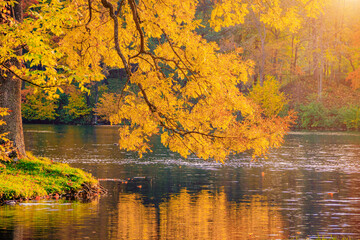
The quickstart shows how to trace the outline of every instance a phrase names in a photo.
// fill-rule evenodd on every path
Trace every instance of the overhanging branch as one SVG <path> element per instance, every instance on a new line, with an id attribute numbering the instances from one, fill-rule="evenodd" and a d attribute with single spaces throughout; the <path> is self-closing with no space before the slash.
<path id="1" fill-rule="evenodd" d="M 48 88 L 58 87 L 61 85 L 57 86 L 42 86 L 33 82 L 30 80 L 24 78 L 20 76 L 10 69 L 10 68 L 3 64 L 0 65 L 3 66 L 3 67 L 17 78 L 34 86 L 45 89 Z"/>

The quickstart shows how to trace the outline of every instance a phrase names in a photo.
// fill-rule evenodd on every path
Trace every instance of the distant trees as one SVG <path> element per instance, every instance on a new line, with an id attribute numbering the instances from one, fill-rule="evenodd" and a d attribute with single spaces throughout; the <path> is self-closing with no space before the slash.
<path id="1" fill-rule="evenodd" d="M 257 60 L 259 68 L 259 79 L 261 86 L 263 83 L 264 75 L 269 73 L 272 70 L 276 72 L 278 62 L 283 60 L 280 53 L 281 50 L 287 50 L 273 47 L 272 55 L 266 46 L 273 41 L 278 44 L 285 39 L 293 41 L 294 35 L 299 32 L 307 18 L 317 18 L 321 12 L 327 1 L 306 1 L 302 0 L 292 1 L 283 0 L 267 1 L 256 1 L 256 2 L 244 0 L 231 0 L 216 4 L 211 17 L 210 23 L 216 32 L 222 27 L 227 27 L 239 24 L 246 24 L 248 28 L 250 23 L 255 30 L 258 41 L 257 45 L 254 49 L 259 49 L 260 54 Z M 266 72 L 266 65 L 270 66 Z M 293 65 L 297 63 L 294 58 Z M 289 68 L 292 62 L 288 62 Z"/>
<path id="2" fill-rule="evenodd" d="M 347 76 L 355 88 L 357 85 L 359 61 L 359 47 L 358 43 L 360 18 L 359 16 L 360 6 L 353 1 L 341 0 L 312 1 L 304 0 L 290 1 L 286 0 L 264 1 L 230 0 L 232 1 L 210 1 L 214 7 L 209 24 L 217 31 L 221 30 L 227 41 L 223 39 L 218 40 L 221 48 L 227 51 L 240 47 L 244 48 L 244 55 L 257 63 L 256 78 L 262 83 L 265 74 L 273 75 L 286 82 L 296 80 L 296 76 L 302 75 L 317 81 L 318 97 L 320 99 L 324 85 L 330 82 L 335 83 L 344 82 Z M 208 35 L 208 38 L 216 39 L 215 35 Z"/>

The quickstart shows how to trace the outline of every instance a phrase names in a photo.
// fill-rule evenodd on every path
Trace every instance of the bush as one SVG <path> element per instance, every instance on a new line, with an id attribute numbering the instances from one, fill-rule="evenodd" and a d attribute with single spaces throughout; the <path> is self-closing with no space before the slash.
<path id="1" fill-rule="evenodd" d="M 25 122 L 38 122 L 47 123 L 52 122 L 70 124 L 86 124 L 91 122 L 92 107 L 88 106 L 85 94 L 73 86 L 67 88 L 67 93 L 59 93 L 59 98 L 55 100 L 49 98 L 44 92 L 38 91 L 37 92 L 32 88 L 22 90 L 22 116 Z"/>
<path id="2" fill-rule="evenodd" d="M 297 107 L 298 115 L 299 119 L 298 126 L 301 128 L 309 129 L 314 128 L 341 128 L 351 130 L 359 130 L 360 126 L 360 107 L 358 106 L 351 105 L 336 109 L 337 108 L 330 109 L 326 108 L 322 103 L 317 101 L 313 101 L 306 105 L 301 105 Z"/>
<path id="3" fill-rule="evenodd" d="M 359 130 L 360 124 L 360 108 L 359 106 L 349 105 L 349 106 L 341 108 L 339 111 L 341 116 L 342 122 L 346 127 L 348 129 L 352 129 Z"/>
<path id="4" fill-rule="evenodd" d="M 298 117 L 299 121 L 298 123 L 301 128 L 305 128 L 307 129 L 314 128 L 325 127 L 325 123 L 327 115 L 327 109 L 319 102 L 312 102 L 306 105 L 300 105 L 298 109 Z"/>
<path id="5" fill-rule="evenodd" d="M 306 105 L 301 105 L 297 108 L 299 121 L 297 125 L 301 128 L 309 129 L 316 128 L 336 128 L 343 127 L 341 115 L 339 113 L 339 109 L 334 109 L 336 108 L 330 109 L 326 108 L 322 103 L 317 101 L 313 101 Z"/>
<path id="6" fill-rule="evenodd" d="M 67 124 L 71 123 L 82 124 L 89 123 L 91 120 L 91 108 L 87 106 L 85 95 L 81 93 L 81 91 L 74 88 L 71 88 L 69 92 L 68 100 L 68 104 L 62 108 L 60 116 L 61 116 L 60 121 L 65 123 Z"/>

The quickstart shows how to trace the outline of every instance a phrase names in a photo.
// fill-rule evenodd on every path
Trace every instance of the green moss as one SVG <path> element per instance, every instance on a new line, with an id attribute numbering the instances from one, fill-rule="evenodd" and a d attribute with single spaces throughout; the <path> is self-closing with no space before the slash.
<path id="1" fill-rule="evenodd" d="M 16 162 L 5 162 L 0 169 L 0 200 L 15 199 L 23 198 L 26 199 L 34 198 L 38 196 L 42 196 L 51 195 L 56 193 L 60 195 L 68 193 L 75 193 L 81 190 L 84 184 L 92 186 L 98 184 L 97 180 L 90 174 L 79 169 L 73 168 L 66 164 L 54 162 L 46 158 L 37 158 L 28 153 L 27 159 L 21 159 Z"/>

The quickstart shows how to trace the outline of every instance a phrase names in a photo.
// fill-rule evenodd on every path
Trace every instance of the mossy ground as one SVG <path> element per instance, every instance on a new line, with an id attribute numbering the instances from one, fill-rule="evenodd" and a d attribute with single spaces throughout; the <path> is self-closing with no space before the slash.
<path id="1" fill-rule="evenodd" d="M 15 161 L 3 162 L 0 163 L 0 202 L 7 200 L 17 199 L 31 199 L 50 196 L 54 195 L 59 196 L 67 194 L 74 195 L 84 190 L 85 185 L 87 189 L 86 191 L 93 187 L 96 189 L 99 185 L 97 180 L 90 174 L 79 169 L 70 167 L 69 165 L 52 161 L 46 158 L 38 157 L 34 157 L 32 154 L 28 153 L 28 157 L 26 158 Z"/>

